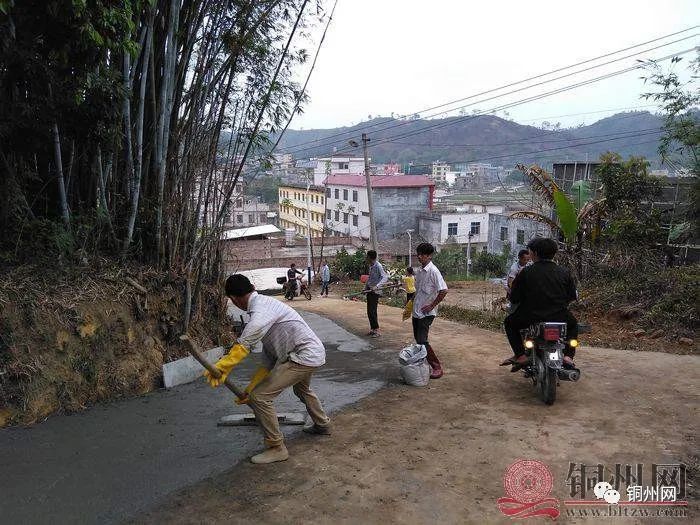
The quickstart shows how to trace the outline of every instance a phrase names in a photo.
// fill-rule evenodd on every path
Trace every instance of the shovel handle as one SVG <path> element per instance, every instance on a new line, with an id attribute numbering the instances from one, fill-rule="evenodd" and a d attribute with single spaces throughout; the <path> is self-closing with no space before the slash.
<path id="1" fill-rule="evenodd" d="M 208 362 L 199 350 L 194 342 L 190 339 L 188 335 L 182 335 L 179 339 L 185 344 L 188 350 L 192 355 L 211 375 L 217 379 L 221 377 L 221 374 L 218 369 Z M 240 390 L 228 377 L 224 380 L 224 385 L 241 400 L 245 399 L 247 395 L 244 391 Z"/>

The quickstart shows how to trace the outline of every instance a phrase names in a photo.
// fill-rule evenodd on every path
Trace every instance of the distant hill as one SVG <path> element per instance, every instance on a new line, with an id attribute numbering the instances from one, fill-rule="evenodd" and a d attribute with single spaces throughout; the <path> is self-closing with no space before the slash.
<path id="1" fill-rule="evenodd" d="M 362 132 L 366 132 L 370 138 L 370 155 L 373 162 L 382 163 L 388 162 L 428 164 L 436 160 L 451 162 L 470 161 L 482 161 L 510 167 L 519 162 L 547 165 L 560 160 L 594 160 L 607 151 L 615 151 L 626 157 L 632 155 L 646 157 L 656 168 L 660 163 L 657 148 L 663 118 L 645 111 L 621 113 L 605 118 L 590 125 L 559 130 L 546 130 L 487 115 L 458 117 L 433 120 L 395 120 L 387 118 L 378 118 L 349 127 L 311 130 L 288 130 L 282 140 L 279 149 L 293 153 L 295 157 L 327 156 L 332 153 L 361 154 L 361 150 L 347 145 L 350 138 L 359 141 Z"/>

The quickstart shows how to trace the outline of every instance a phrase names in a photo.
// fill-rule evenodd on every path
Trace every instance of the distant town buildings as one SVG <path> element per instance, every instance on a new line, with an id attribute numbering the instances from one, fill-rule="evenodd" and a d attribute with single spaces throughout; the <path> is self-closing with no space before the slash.
<path id="1" fill-rule="evenodd" d="M 278 189 L 279 201 L 280 227 L 284 229 L 294 228 L 298 235 L 307 236 L 307 232 L 311 231 L 311 237 L 322 237 L 324 232 L 324 218 L 326 211 L 325 187 L 312 185 L 308 190 L 305 184 L 285 184 Z"/>
<path id="2" fill-rule="evenodd" d="M 406 229 L 417 229 L 419 215 L 432 209 L 433 195 L 435 185 L 427 176 L 405 175 L 403 176 L 371 176 L 376 227 L 378 240 L 389 239 L 405 232 Z M 350 175 L 332 175 L 325 180 L 327 202 L 326 213 L 326 226 L 335 235 L 342 235 L 369 239 L 370 234 L 369 211 L 365 181 L 365 177 Z"/>
<path id="3" fill-rule="evenodd" d="M 458 208 L 421 215 L 419 221 L 418 233 L 429 242 L 440 248 L 447 244 L 468 245 L 475 249 L 500 254 L 507 244 L 511 250 L 516 251 L 525 247 L 528 241 L 537 235 L 551 235 L 549 231 L 539 223 L 530 219 L 511 219 L 504 205 L 472 205 L 465 208 Z"/>

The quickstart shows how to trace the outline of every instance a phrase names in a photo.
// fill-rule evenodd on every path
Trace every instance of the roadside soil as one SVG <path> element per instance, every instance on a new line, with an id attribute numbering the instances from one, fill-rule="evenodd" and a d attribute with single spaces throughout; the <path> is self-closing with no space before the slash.
<path id="1" fill-rule="evenodd" d="M 590 332 L 581 336 L 589 345 L 639 351 L 651 351 L 684 354 L 700 354 L 700 342 L 697 338 L 690 343 L 682 344 L 677 334 L 671 331 L 657 330 L 644 330 L 634 318 L 626 319 L 614 313 L 598 311 L 593 308 L 574 305 L 574 313 L 580 322 L 591 326 Z M 473 310 L 496 313 L 501 312 L 505 304 L 505 293 L 502 285 L 486 281 L 452 281 L 447 283 L 450 290 L 444 301 L 445 304 Z M 336 294 L 340 295 L 362 289 L 357 283 L 336 285 Z"/>
<path id="2" fill-rule="evenodd" d="M 431 330 L 431 342 L 444 363 L 446 375 L 423 389 L 395 384 L 334 415 L 332 437 L 305 436 L 289 442 L 290 460 L 280 464 L 257 466 L 246 463 L 174 495 L 168 502 L 138 519 L 138 523 L 479 523 L 508 523 L 512 521 L 500 513 L 496 500 L 505 495 L 502 481 L 505 469 L 519 458 L 536 459 L 548 465 L 553 476 L 552 496 L 560 500 L 560 522 L 581 523 L 587 519 L 566 514 L 577 511 L 577 507 L 563 507 L 562 501 L 571 497 L 566 481 L 570 463 L 603 464 L 614 473 L 615 464 L 644 464 L 647 477 L 653 463 L 685 463 L 688 467 L 688 517 L 698 517 L 697 470 L 698 399 L 700 390 L 700 360 L 695 356 L 582 347 L 576 358 L 584 376 L 578 383 L 561 383 L 554 406 L 546 406 L 537 399 L 529 382 L 497 364 L 510 353 L 503 335 L 437 318 Z M 357 335 L 368 331 L 364 305 L 335 298 L 321 299 L 315 296 L 312 301 L 294 301 L 293 306 L 327 316 Z M 401 321 L 399 308 L 380 306 L 381 338 L 371 341 L 383 354 L 394 355 L 412 339 L 410 323 Z M 677 519 L 653 517 L 647 523 L 678 523 Z M 640 519 L 628 518 L 624 523 L 638 523 Z"/>

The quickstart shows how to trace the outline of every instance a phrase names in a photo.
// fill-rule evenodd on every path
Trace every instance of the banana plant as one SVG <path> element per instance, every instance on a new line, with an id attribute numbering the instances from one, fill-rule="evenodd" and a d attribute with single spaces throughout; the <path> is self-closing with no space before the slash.
<path id="1" fill-rule="evenodd" d="M 547 225 L 569 243 L 582 243 L 584 232 L 590 230 L 592 238 L 599 229 L 600 222 L 604 209 L 604 199 L 592 201 L 590 188 L 583 180 L 571 187 L 574 197 L 573 203 L 556 183 L 550 174 L 538 166 L 526 167 L 519 163 L 516 168 L 523 172 L 529 180 L 532 190 L 551 208 L 555 211 L 556 216 L 555 220 L 543 214 L 532 211 L 522 211 L 511 214 L 509 218 L 528 218 Z"/>

